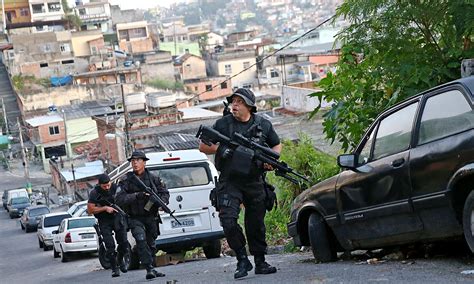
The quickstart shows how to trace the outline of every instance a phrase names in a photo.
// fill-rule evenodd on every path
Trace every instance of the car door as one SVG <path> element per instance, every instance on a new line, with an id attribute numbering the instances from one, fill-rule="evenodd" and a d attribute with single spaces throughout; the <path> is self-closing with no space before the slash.
<path id="1" fill-rule="evenodd" d="M 61 251 L 61 247 L 60 249 L 61 244 L 60 244 L 63 234 L 66 224 L 66 219 L 62 220 L 57 230 L 57 234 L 53 234 L 53 241 L 55 248 L 56 251 Z"/>
<path id="2" fill-rule="evenodd" d="M 410 147 L 412 138 L 412 132 L 418 107 L 418 100 L 414 99 L 381 116 L 366 135 L 365 142 L 360 144 L 356 152 L 358 159 L 358 168 L 354 170 L 348 170 L 341 173 L 337 183 L 338 207 L 345 234 L 356 246 L 368 246 L 385 243 L 384 239 L 396 240 L 393 235 L 401 235 L 418 231 L 422 229 L 422 223 L 413 211 L 410 200 L 411 194 L 411 186 L 409 172 Z"/>
<path id="3" fill-rule="evenodd" d="M 474 113 L 470 94 L 459 86 L 453 85 L 426 95 L 423 101 L 423 106 L 418 125 L 418 133 L 416 137 L 416 147 L 412 150 L 410 168 L 413 191 L 413 202 L 415 210 L 420 214 L 426 229 L 430 236 L 440 237 L 453 232 L 460 231 L 461 229 L 450 204 L 448 184 L 456 171 L 474 160 Z"/>

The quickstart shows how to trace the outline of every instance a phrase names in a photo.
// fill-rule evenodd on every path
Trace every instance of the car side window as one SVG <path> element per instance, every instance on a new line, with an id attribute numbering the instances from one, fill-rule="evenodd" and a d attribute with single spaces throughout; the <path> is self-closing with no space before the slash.
<path id="1" fill-rule="evenodd" d="M 393 113 L 381 120 L 375 140 L 373 155 L 374 160 L 382 158 L 408 149 L 410 143 L 413 123 L 418 105 L 418 101 L 405 107 Z"/>
<path id="2" fill-rule="evenodd" d="M 64 233 L 65 221 L 62 221 L 58 229 L 58 232 L 62 233 L 63 231 Z"/>
<path id="3" fill-rule="evenodd" d="M 43 219 L 45 218 L 41 218 L 40 222 L 38 224 L 38 229 L 41 229 L 42 227 Z"/>
<path id="4" fill-rule="evenodd" d="M 367 163 L 369 161 L 370 157 L 373 139 L 375 131 L 372 130 L 372 131 L 369 136 L 358 157 L 358 165 L 362 165 Z"/>
<path id="5" fill-rule="evenodd" d="M 423 144 L 455 134 L 470 129 L 474 127 L 474 112 L 463 94 L 458 90 L 452 90 L 427 98 L 421 119 L 419 133 L 418 144 Z"/>

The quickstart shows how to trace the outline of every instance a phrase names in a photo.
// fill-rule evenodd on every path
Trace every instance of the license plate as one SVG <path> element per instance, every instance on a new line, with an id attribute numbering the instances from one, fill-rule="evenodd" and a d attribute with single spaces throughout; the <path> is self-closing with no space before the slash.
<path id="1" fill-rule="evenodd" d="M 186 219 L 180 219 L 181 225 L 177 222 L 175 220 L 171 220 L 171 226 L 172 228 L 189 227 L 195 226 L 194 220 L 193 218 L 190 218 Z"/>
<path id="2" fill-rule="evenodd" d="M 92 233 L 90 234 L 82 234 L 81 237 L 83 239 L 92 239 L 94 238 L 94 234 Z"/>

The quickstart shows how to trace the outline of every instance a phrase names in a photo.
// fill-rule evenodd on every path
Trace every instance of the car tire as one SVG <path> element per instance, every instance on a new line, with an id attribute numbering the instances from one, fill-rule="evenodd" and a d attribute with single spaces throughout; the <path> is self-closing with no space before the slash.
<path id="1" fill-rule="evenodd" d="M 22 230 L 25 230 L 25 226 L 23 225 L 21 221 L 20 220 L 20 225 Z"/>
<path id="2" fill-rule="evenodd" d="M 329 239 L 329 235 L 327 227 L 323 219 L 320 215 L 316 213 L 312 213 L 308 221 L 308 231 L 309 239 L 314 257 L 317 260 L 321 262 L 330 262 L 336 260 L 337 256 L 334 243 L 333 241 Z"/>
<path id="3" fill-rule="evenodd" d="M 39 238 L 38 241 L 39 247 L 40 249 L 43 248 L 44 244 L 43 243 Z"/>
<path id="4" fill-rule="evenodd" d="M 59 258 L 60 257 L 60 253 L 55 250 L 55 249 L 53 245 L 53 258 Z"/>
<path id="5" fill-rule="evenodd" d="M 106 249 L 104 244 L 102 243 L 99 247 L 98 251 L 98 255 L 99 261 L 101 265 L 104 269 L 110 269 L 111 267 L 110 261 L 107 255 L 106 254 Z"/>
<path id="6" fill-rule="evenodd" d="M 43 243 L 43 249 L 44 251 L 48 251 L 50 248 L 50 247 Z M 53 246 L 54 248 L 54 245 Z"/>
<path id="7" fill-rule="evenodd" d="M 61 258 L 61 262 L 66 263 L 64 262 L 68 262 L 69 258 L 67 254 L 67 253 L 64 252 L 62 248 L 61 247 L 61 252 L 60 254 Z"/>
<path id="8" fill-rule="evenodd" d="M 463 231 L 466 242 L 470 248 L 471 252 L 474 252 L 474 191 L 471 191 L 471 192 L 466 199 L 463 210 L 462 223 L 463 221 Z"/>
<path id="9" fill-rule="evenodd" d="M 221 242 L 219 238 L 218 240 L 214 240 L 209 242 L 204 245 L 203 246 L 203 250 L 205 255 L 207 259 L 218 258 L 220 257 L 221 253 Z"/>
<path id="10" fill-rule="evenodd" d="M 25 233 L 30 233 L 32 230 L 27 226 L 25 226 Z"/>

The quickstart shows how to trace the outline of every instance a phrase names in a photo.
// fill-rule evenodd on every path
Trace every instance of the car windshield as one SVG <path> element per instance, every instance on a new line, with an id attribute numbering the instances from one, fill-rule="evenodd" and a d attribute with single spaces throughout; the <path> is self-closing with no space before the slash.
<path id="1" fill-rule="evenodd" d="M 46 217 L 44 221 L 44 227 L 50 227 L 59 226 L 60 223 L 63 219 L 71 217 L 69 214 L 64 214 L 66 215 L 59 215 Z"/>
<path id="2" fill-rule="evenodd" d="M 50 213 L 50 210 L 46 207 L 43 207 L 39 208 L 31 209 L 29 212 L 29 216 L 34 217 L 42 215 L 49 213 Z"/>
<path id="3" fill-rule="evenodd" d="M 67 211 L 71 216 L 79 209 L 85 206 L 87 206 L 87 204 L 83 203 L 85 204 L 82 204 L 76 203 L 72 205 Z"/>
<path id="4" fill-rule="evenodd" d="M 68 229 L 82 228 L 87 227 L 93 227 L 95 223 L 95 218 L 81 218 L 83 219 L 79 219 L 69 220 L 68 225 Z"/>
<path id="5" fill-rule="evenodd" d="M 13 206 L 14 205 L 21 204 L 29 203 L 29 199 L 26 197 L 19 197 L 17 198 L 13 198 L 11 202 Z"/>

